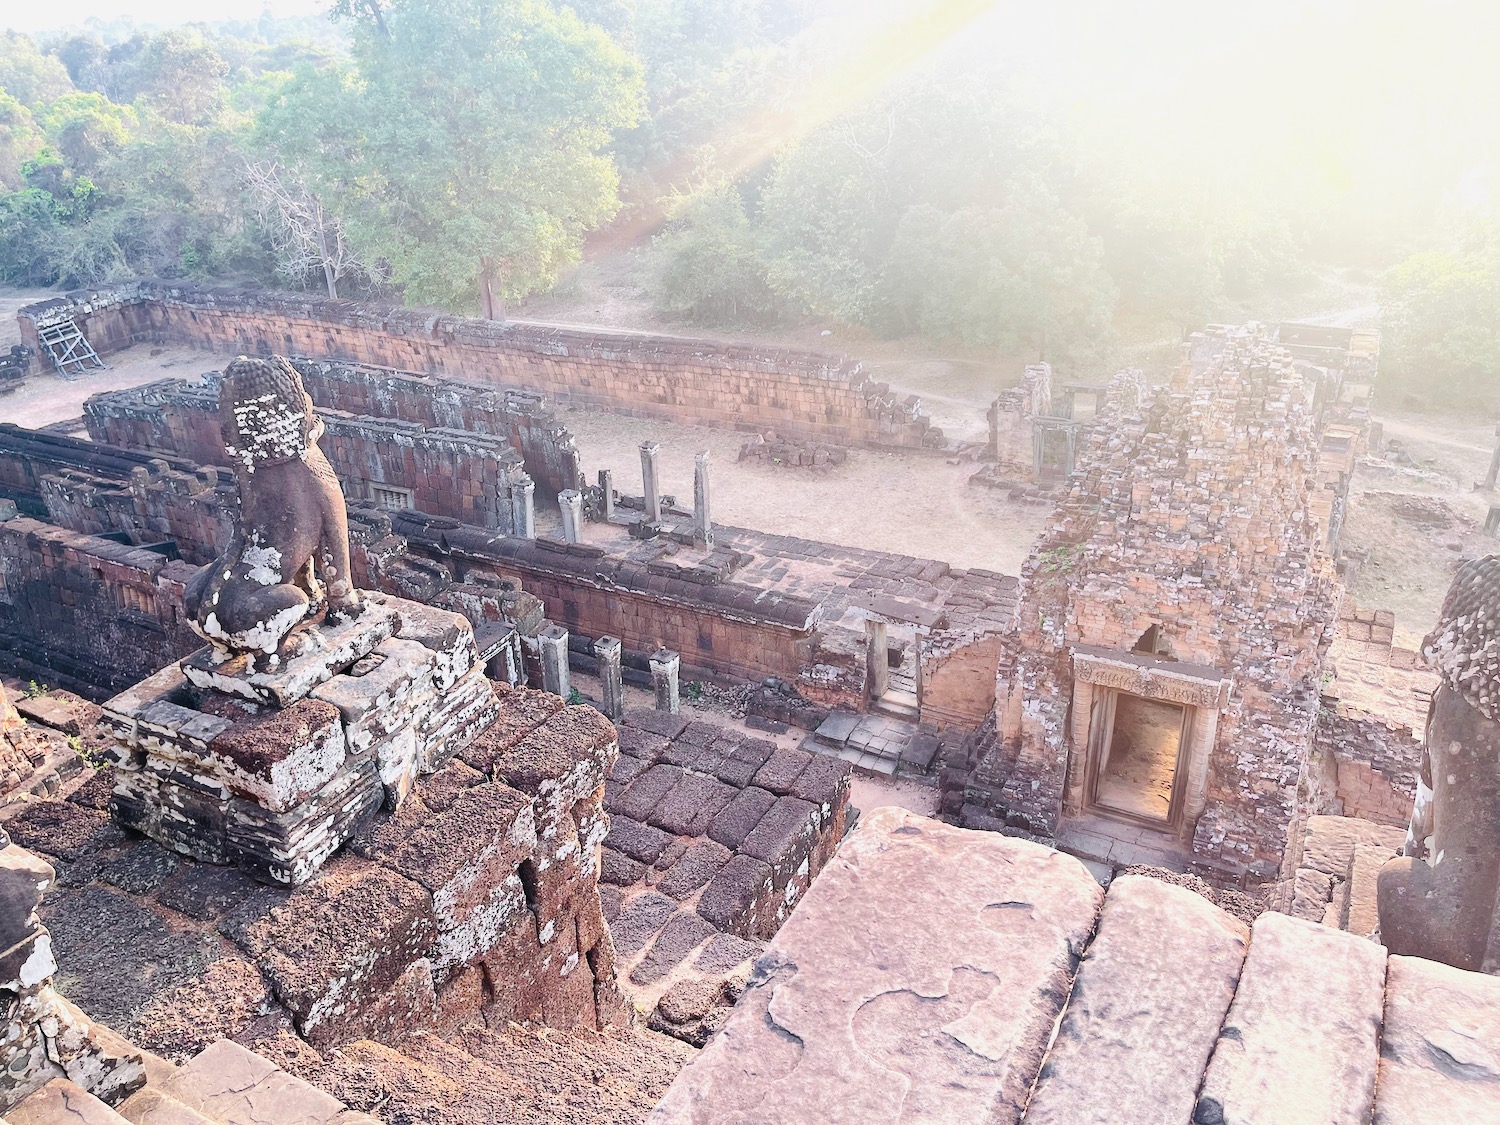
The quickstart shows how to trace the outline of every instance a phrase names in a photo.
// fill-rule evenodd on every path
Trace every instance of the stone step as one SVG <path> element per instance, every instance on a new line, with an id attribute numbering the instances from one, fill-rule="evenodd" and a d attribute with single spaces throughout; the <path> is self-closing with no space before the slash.
<path id="1" fill-rule="evenodd" d="M 175 1072 L 157 1092 L 219 1125 L 263 1125 L 272 1121 L 280 1125 L 379 1125 L 374 1118 L 349 1110 L 333 1096 L 285 1072 L 267 1060 L 229 1040 L 217 1041 Z"/>
<path id="2" fill-rule="evenodd" d="M 908 722 L 917 723 L 920 718 L 920 709 L 913 696 L 910 703 L 900 698 L 893 698 L 889 692 L 873 704 L 872 710 L 887 716 Z"/>
<path id="3" fill-rule="evenodd" d="M 1187 889 L 1142 876 L 1126 875 L 1112 881 L 1096 936 L 1080 968 L 1063 1019 L 1024 1116 L 1025 1125 L 1075 1125 L 1082 1122 L 1188 1122 L 1193 1116 L 1199 1080 L 1207 1065 L 1237 987 L 1250 938 L 1248 927 Z"/>
<path id="4" fill-rule="evenodd" d="M 1374 1101 L 1384 994 L 1385 948 L 1330 927 L 1269 911 L 1255 921 L 1243 973 L 1202 1084 L 1193 1121 L 1235 1123 L 1370 1122 Z"/>
<path id="5" fill-rule="evenodd" d="M 119 1115 L 134 1125 L 215 1125 L 212 1119 L 192 1109 L 154 1087 L 148 1086 L 128 1098 L 117 1107 Z"/>
<path id="6" fill-rule="evenodd" d="M 9 1112 L 5 1120 L 12 1125 L 129 1125 L 128 1121 L 104 1103 L 65 1078 L 56 1078 L 28 1096 Z"/>

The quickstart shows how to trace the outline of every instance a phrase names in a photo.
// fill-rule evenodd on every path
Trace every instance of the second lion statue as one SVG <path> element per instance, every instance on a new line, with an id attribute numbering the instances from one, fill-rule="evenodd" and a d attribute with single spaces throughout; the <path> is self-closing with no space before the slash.
<path id="1" fill-rule="evenodd" d="M 221 558 L 195 575 L 186 590 L 186 607 L 195 630 L 220 649 L 249 655 L 259 666 L 275 666 L 286 654 L 289 635 L 325 607 L 330 620 L 349 620 L 362 609 L 350 569 L 347 516 L 341 486 L 316 442 L 324 430 L 296 369 L 285 357 L 251 358 L 240 356 L 226 367 L 220 386 L 220 424 L 226 452 L 235 465 L 241 509 L 231 541 Z"/>

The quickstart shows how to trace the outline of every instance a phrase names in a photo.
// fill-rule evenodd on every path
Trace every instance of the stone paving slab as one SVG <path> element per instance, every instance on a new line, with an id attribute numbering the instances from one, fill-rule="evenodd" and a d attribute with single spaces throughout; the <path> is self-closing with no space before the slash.
<path id="1" fill-rule="evenodd" d="M 719 1034 L 677 1080 L 649 1120 L 654 1125 L 784 1122 L 984 1122 L 1013 1125 L 1019 1120 L 1082 949 L 1094 927 L 1104 891 L 1076 859 L 1029 842 L 951 827 L 896 808 L 881 808 L 864 817 L 758 963 L 749 987 Z"/>
<path id="2" fill-rule="evenodd" d="M 844 744 L 860 724 L 861 717 L 858 713 L 847 711 L 835 711 L 815 730 L 815 735 L 818 739 L 831 744 Z"/>
<path id="3" fill-rule="evenodd" d="M 1389 958 L 1377 1101 L 1373 1125 L 1425 1125 L 1429 1122 L 1461 1122 L 1472 1125 L 1500 1123 L 1500 978 L 1473 973 L 1417 958 L 1394 956 Z"/>
<path id="4" fill-rule="evenodd" d="M 1248 945 L 1249 928 L 1189 890 L 1144 876 L 1126 875 L 1114 881 L 1107 898 L 1097 934 L 1082 963 L 1059 1033 L 1025 1115 L 1026 1125 L 1077 1125 L 1106 1119 L 1113 1122 L 1188 1122 L 1192 1117 L 1199 1082 L 1218 1038 L 1221 1022 L 1235 994 Z"/>
<path id="5" fill-rule="evenodd" d="M 1311 1122 L 1360 1123 L 1370 1120 L 1374 1099 L 1384 996 L 1386 952 L 1384 948 L 1354 935 L 1279 913 L 1265 913 L 1256 920 L 1240 985 L 1229 1011 L 1202 1086 L 1193 1120 L 1201 1125 L 1304 1125 Z"/>

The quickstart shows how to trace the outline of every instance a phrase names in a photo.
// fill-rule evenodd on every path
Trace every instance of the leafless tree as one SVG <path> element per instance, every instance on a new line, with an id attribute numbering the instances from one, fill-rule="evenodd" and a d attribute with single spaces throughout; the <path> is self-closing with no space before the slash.
<path id="1" fill-rule="evenodd" d="M 322 270 L 330 299 L 338 299 L 338 280 L 352 270 L 362 270 L 363 266 L 348 243 L 341 222 L 324 208 L 318 196 L 303 179 L 274 159 L 259 162 L 247 161 L 247 180 L 255 205 L 259 222 L 266 231 L 278 258 L 278 271 L 289 278 L 301 279 L 316 268 Z"/>

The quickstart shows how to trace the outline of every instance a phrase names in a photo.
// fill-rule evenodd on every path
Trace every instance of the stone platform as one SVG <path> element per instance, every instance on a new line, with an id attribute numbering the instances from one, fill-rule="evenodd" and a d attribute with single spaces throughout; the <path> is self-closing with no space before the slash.
<path id="1" fill-rule="evenodd" d="M 207 646 L 107 702 L 100 722 L 113 739 L 104 749 L 117 768 L 111 809 L 117 820 L 176 851 L 206 862 L 239 865 L 263 881 L 294 885 L 306 881 L 375 808 L 399 808 L 419 775 L 436 771 L 494 720 L 497 707 L 468 622 L 464 617 L 393 597 L 370 593 L 363 613 L 351 622 L 315 626 L 296 636 L 301 650 L 274 671 L 257 670 L 242 656 L 226 656 Z"/>
<path id="2" fill-rule="evenodd" d="M 1264 913 L 1249 927 L 1183 888 L 1142 876 L 1120 876 L 1104 892 L 1076 859 L 1026 841 L 952 827 L 889 807 L 865 816 L 767 950 L 719 1035 L 683 1070 L 649 1121 L 651 1125 L 836 1121 L 1076 1125 L 1083 1122 L 1195 1122 L 1220 1125 L 1372 1121 L 1377 1125 L 1500 1121 L 1496 1044 L 1500 1042 L 1500 979 L 1397 955 L 1366 939 L 1284 914 Z"/>

